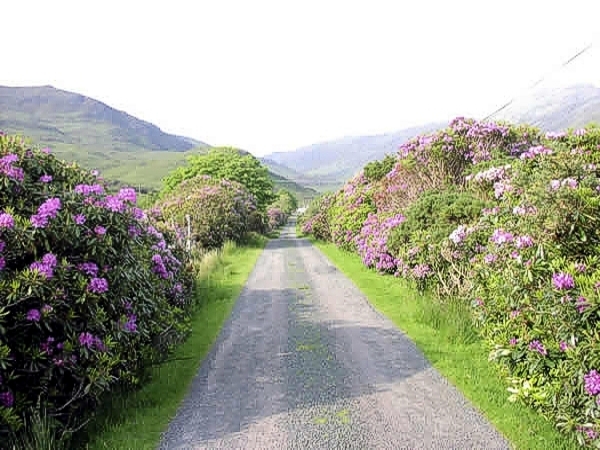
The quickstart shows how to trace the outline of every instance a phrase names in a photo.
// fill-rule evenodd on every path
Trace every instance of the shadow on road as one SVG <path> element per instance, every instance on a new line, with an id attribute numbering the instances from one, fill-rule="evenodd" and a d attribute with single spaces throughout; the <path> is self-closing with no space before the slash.
<path id="1" fill-rule="evenodd" d="M 301 285 L 296 288 L 275 290 L 271 289 L 255 289 L 244 291 L 214 346 L 203 363 L 187 398 L 168 432 L 169 440 L 179 441 L 177 445 L 186 445 L 185 436 L 197 443 L 224 438 L 233 433 L 239 433 L 252 424 L 282 413 L 296 414 L 300 411 L 325 409 L 346 403 L 351 399 L 384 391 L 426 369 L 430 366 L 406 336 L 397 329 L 361 326 L 351 321 L 329 320 L 321 315 L 318 299 L 312 298 L 311 290 Z M 270 242 L 279 246 L 289 245 L 284 238 Z M 268 317 L 275 307 L 281 313 L 275 317 Z M 300 418 L 310 423 L 311 417 Z"/>

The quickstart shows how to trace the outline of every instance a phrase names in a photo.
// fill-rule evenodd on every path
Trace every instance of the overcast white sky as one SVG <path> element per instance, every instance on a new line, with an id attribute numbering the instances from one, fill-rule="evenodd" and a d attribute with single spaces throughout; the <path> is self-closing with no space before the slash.
<path id="1" fill-rule="evenodd" d="M 161 1 L 107 0 L 96 2 L 57 0 L 10 0 L 2 3 L 0 33 L 0 85 L 49 85 L 87 95 L 155 124 L 169 132 L 186 135 L 217 145 L 233 145 L 260 155 L 347 135 L 376 134 L 459 115 L 483 117 L 595 39 L 595 47 L 572 66 L 568 81 L 588 81 L 600 86 L 600 43 L 598 28 L 600 2 L 592 0 L 505 0 L 501 2 L 465 0 L 357 1 L 177 0 Z"/>

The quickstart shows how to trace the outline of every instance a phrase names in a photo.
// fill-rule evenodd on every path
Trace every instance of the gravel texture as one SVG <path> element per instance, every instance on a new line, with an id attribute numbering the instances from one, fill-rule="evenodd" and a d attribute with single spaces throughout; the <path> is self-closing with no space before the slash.
<path id="1" fill-rule="evenodd" d="M 375 311 L 355 285 L 332 265 L 323 254 L 307 240 L 296 238 L 292 221 L 277 238 L 268 243 L 210 353 L 203 363 L 189 393 L 162 438 L 159 449 L 510 449 L 510 445 L 427 361 L 413 343 L 386 318 Z"/>

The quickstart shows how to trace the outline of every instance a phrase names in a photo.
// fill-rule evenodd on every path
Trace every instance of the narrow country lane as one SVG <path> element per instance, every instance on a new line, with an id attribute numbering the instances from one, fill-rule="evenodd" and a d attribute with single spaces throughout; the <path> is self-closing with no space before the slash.
<path id="1" fill-rule="evenodd" d="M 272 240 L 261 255 L 230 317 L 202 366 L 188 395 L 162 439 L 160 449 L 483 449 L 509 449 L 510 445 L 455 389 L 430 366 L 411 341 L 388 320 L 375 311 L 354 284 L 342 274 L 307 240 L 297 238 L 292 223 L 283 230 L 280 238 Z"/>

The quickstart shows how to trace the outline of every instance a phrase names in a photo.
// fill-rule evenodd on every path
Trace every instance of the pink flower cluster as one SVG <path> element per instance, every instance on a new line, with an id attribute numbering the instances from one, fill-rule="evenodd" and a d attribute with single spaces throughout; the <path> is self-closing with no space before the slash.
<path id="1" fill-rule="evenodd" d="M 0 159 L 0 174 L 17 181 L 23 181 L 24 177 L 24 172 L 22 168 L 13 166 L 14 163 L 18 162 L 19 158 L 16 154 L 8 154 Z"/>

